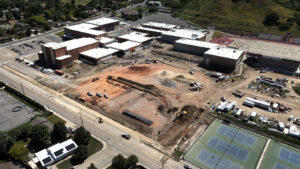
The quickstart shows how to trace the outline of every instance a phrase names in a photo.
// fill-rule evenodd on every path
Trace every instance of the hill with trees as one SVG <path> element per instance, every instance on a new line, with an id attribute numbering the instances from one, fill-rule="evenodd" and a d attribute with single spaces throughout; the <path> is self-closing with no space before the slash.
<path id="1" fill-rule="evenodd" d="M 290 32 L 296 35 L 300 36 L 299 29 L 300 22 L 299 11 L 295 10 L 299 7 L 299 0 L 286 0 L 285 3 L 278 3 L 284 1 L 276 0 L 163 0 L 164 4 L 171 9 L 174 15 L 191 21 L 201 26 L 211 26 L 219 28 L 231 29 L 235 30 L 257 32 L 261 32 L 277 34 L 285 34 L 286 32 Z M 269 23 L 269 19 L 274 20 Z"/>

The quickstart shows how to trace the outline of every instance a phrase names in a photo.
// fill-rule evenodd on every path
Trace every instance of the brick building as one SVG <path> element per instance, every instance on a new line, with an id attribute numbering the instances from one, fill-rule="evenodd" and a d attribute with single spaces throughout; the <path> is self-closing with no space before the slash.
<path id="1" fill-rule="evenodd" d="M 59 68 L 70 66 L 73 62 L 73 61 L 78 59 L 80 53 L 91 49 L 99 47 L 99 43 L 100 42 L 95 39 L 91 38 L 79 38 L 81 39 L 76 39 L 60 43 L 58 43 L 52 42 L 41 45 L 41 47 L 42 51 L 38 53 L 40 61 L 52 66 L 55 66 Z"/>

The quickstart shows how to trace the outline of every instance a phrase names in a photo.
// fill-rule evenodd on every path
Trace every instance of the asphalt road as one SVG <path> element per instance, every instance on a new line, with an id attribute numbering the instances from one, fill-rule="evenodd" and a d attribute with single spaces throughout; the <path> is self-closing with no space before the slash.
<path id="1" fill-rule="evenodd" d="M 161 158 L 164 156 L 160 152 L 144 144 L 138 133 L 133 132 L 131 140 L 126 140 L 120 137 L 124 131 L 128 132 L 125 127 L 117 124 L 114 126 L 109 123 L 109 119 L 104 116 L 104 123 L 100 124 L 97 123 L 97 117 L 100 114 L 94 112 L 78 103 L 72 103 L 62 95 L 35 84 L 34 83 L 24 79 L 0 67 L 0 80 L 7 83 L 21 91 L 22 89 L 21 84 L 22 84 L 25 94 L 56 112 L 67 119 L 77 124 L 81 124 L 81 120 L 80 115 L 82 118 L 84 127 L 88 130 L 95 136 L 107 144 L 107 148 L 89 159 L 83 164 L 75 168 L 86 169 L 90 162 L 93 162 L 97 167 L 102 168 L 110 164 L 112 157 L 118 154 L 122 154 L 126 156 L 133 154 L 138 156 L 141 163 L 151 169 L 161 169 Z M 168 159 L 164 169 L 183 169 L 183 162 L 177 162 L 171 159 Z"/>

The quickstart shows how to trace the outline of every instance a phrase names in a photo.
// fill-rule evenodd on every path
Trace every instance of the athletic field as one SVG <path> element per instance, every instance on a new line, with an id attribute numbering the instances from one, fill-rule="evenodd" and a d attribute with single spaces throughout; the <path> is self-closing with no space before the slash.
<path id="1" fill-rule="evenodd" d="M 225 125 L 216 119 L 209 127 L 205 132 L 196 142 L 184 157 L 184 159 L 190 162 L 195 165 L 200 167 L 204 169 L 255 169 L 261 154 L 266 143 L 266 138 L 247 131 L 243 129 L 237 127 L 233 125 Z"/>
<path id="2" fill-rule="evenodd" d="M 272 140 L 269 145 L 264 157 L 263 162 L 260 169 L 299 169 L 300 167 L 300 151 L 293 148 L 287 146 L 283 144 L 276 142 L 273 140 Z"/>

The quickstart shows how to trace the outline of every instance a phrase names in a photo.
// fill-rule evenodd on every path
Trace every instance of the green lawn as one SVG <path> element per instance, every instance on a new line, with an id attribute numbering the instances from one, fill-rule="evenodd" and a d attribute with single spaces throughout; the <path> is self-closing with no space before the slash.
<path id="1" fill-rule="evenodd" d="M 89 143 L 87 147 L 88 153 L 88 157 L 92 156 L 94 154 L 99 151 L 103 148 L 103 144 L 94 138 L 92 136 L 92 138 Z"/>
<path id="2" fill-rule="evenodd" d="M 291 169 L 299 169 L 300 167 L 300 166 L 297 166 L 284 160 L 279 159 L 280 148 L 285 148 L 289 150 L 289 151 L 293 151 L 300 154 L 300 150 L 295 149 L 287 146 L 278 142 L 272 140 L 270 143 L 268 148 L 265 154 L 262 165 L 261 165 L 260 169 L 267 169 L 274 168 L 276 164 L 277 163 L 285 166 L 290 168 Z"/>
<path id="3" fill-rule="evenodd" d="M 253 146 L 253 147 L 246 146 L 246 145 L 236 141 L 234 141 L 224 136 L 217 133 L 217 131 L 221 125 L 223 125 L 220 121 L 216 120 L 209 126 L 209 127 L 201 137 L 196 142 L 185 156 L 184 159 L 200 167 L 205 169 L 209 169 L 209 167 L 197 160 L 198 155 L 201 151 L 205 149 L 218 155 L 222 157 L 223 153 L 215 149 L 208 146 L 207 144 L 213 136 L 214 137 L 221 139 L 225 141 L 230 142 L 237 146 L 245 149 L 249 151 L 249 152 L 248 156 L 244 162 L 241 161 L 233 157 L 226 154 L 224 154 L 223 158 L 236 163 L 244 168 L 250 169 L 255 168 L 257 164 L 262 151 L 266 143 L 266 138 L 257 135 L 253 133 L 248 132 L 245 130 L 232 125 L 229 126 L 233 128 L 243 132 L 255 138 L 256 138 L 256 140 Z"/>
<path id="4" fill-rule="evenodd" d="M 51 115 L 47 117 L 46 117 L 50 123 L 54 124 L 58 122 L 61 122 L 66 123 L 66 121 L 57 116 L 53 114 Z"/>
<path id="5" fill-rule="evenodd" d="M 65 36 L 64 35 L 64 31 L 62 31 L 55 34 L 55 35 L 59 37 Z"/>
<path id="6" fill-rule="evenodd" d="M 65 160 L 62 162 L 56 165 L 57 168 L 60 169 L 67 169 L 72 167 L 72 165 L 70 161 L 71 161 L 71 158 L 70 158 L 66 160 Z"/>
<path id="7" fill-rule="evenodd" d="M 94 138 L 92 136 L 92 138 L 89 143 L 87 147 L 88 154 L 88 158 L 89 157 L 101 150 L 103 148 L 103 144 Z M 71 160 L 71 158 L 68 159 L 63 161 L 56 165 L 57 168 L 60 169 L 67 169 L 72 167 Z"/>
<path id="8" fill-rule="evenodd" d="M 300 95 L 300 85 L 293 87 L 294 91 L 299 95 Z"/>

